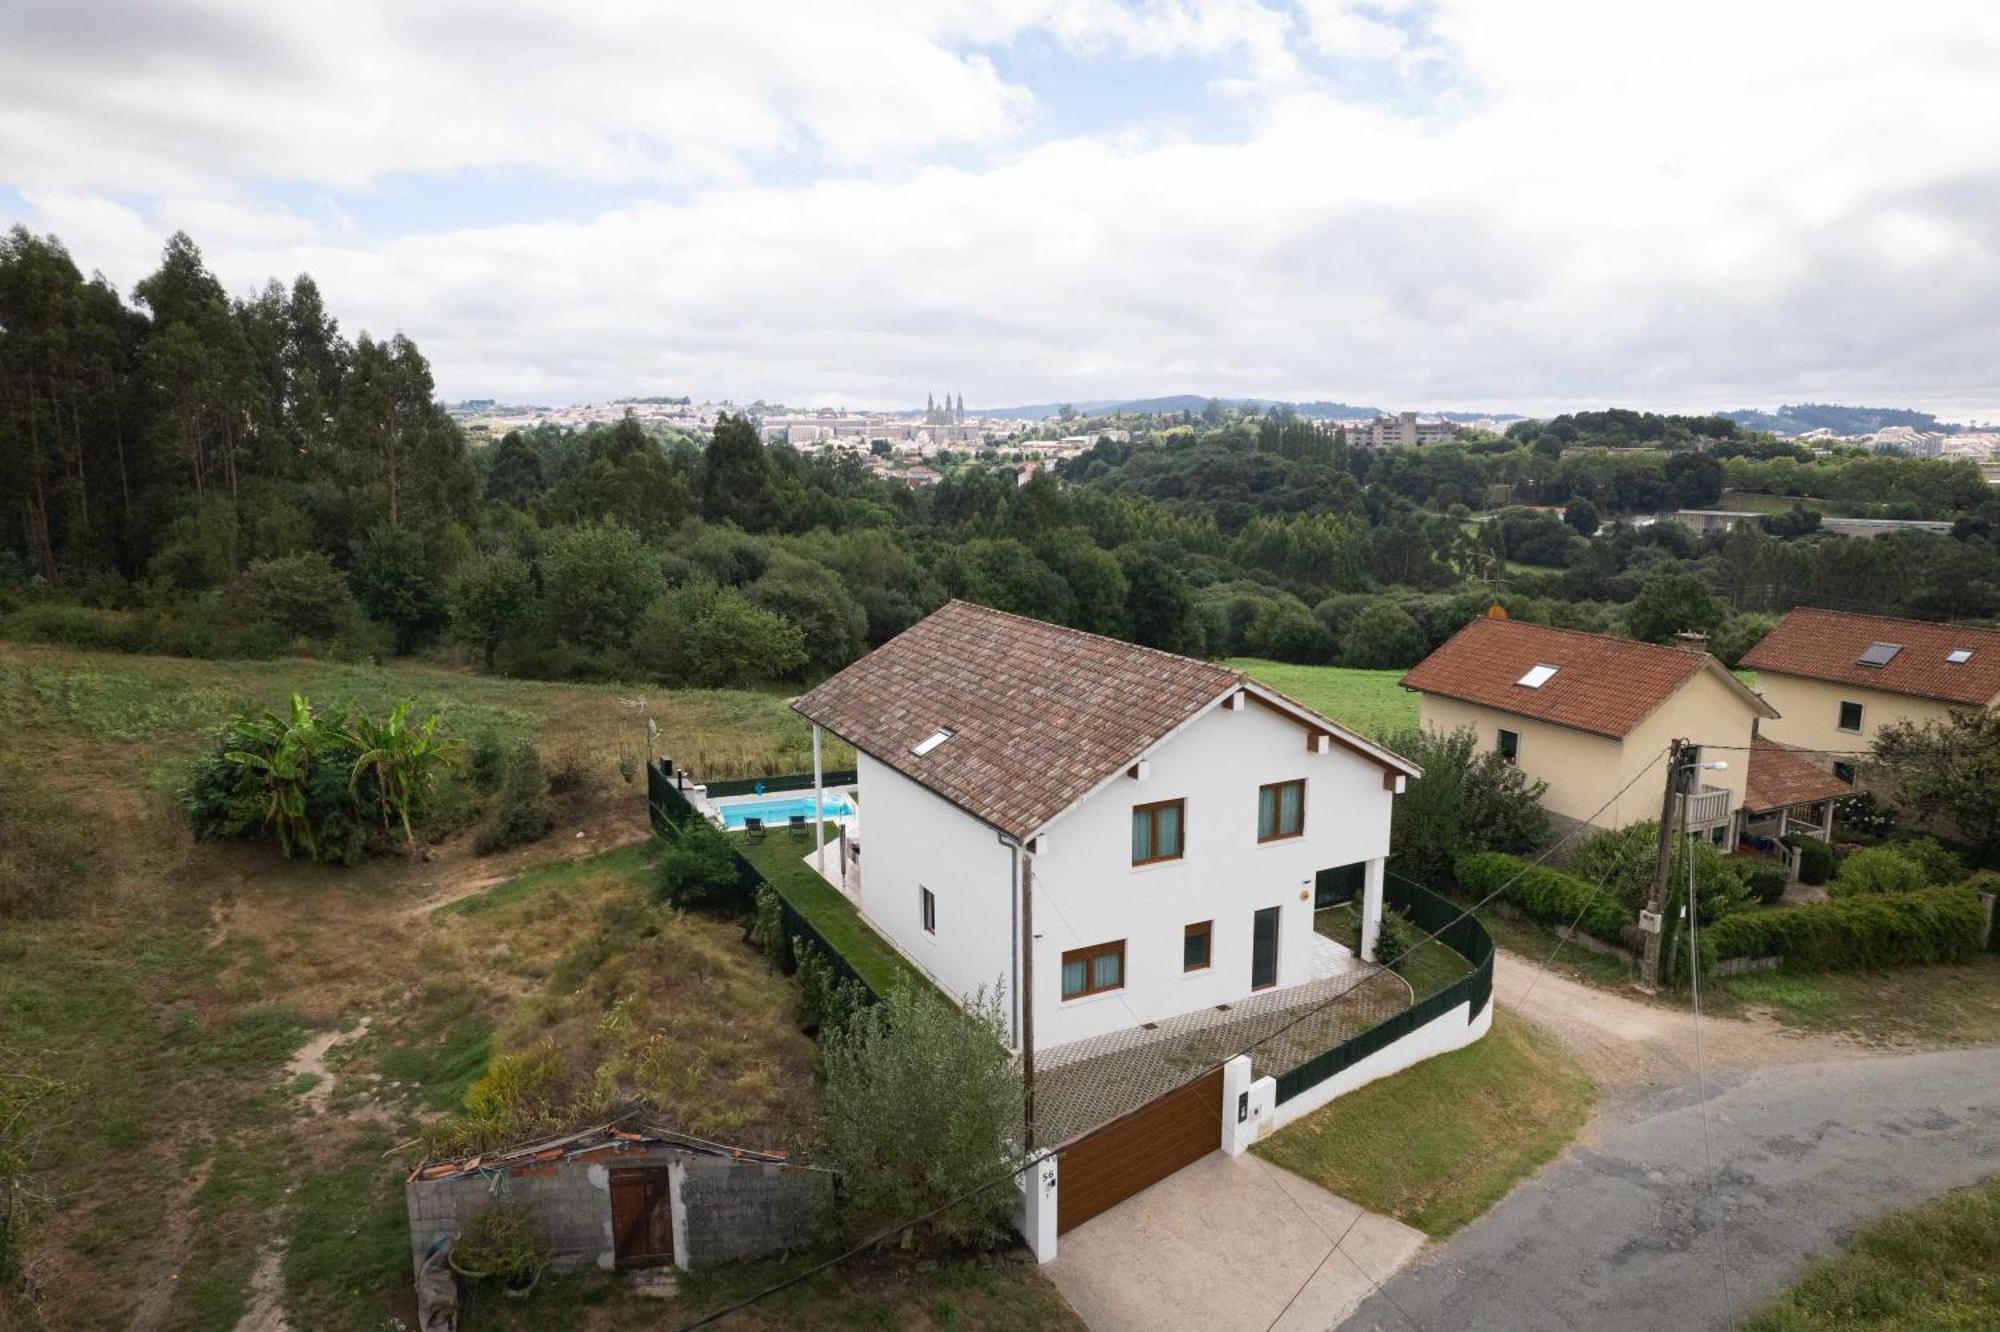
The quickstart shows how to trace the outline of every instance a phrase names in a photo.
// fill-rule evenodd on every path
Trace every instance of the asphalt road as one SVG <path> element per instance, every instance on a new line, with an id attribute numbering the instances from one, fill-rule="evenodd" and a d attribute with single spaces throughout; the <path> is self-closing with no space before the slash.
<path id="1" fill-rule="evenodd" d="M 1907 1054 L 1850 1054 L 1774 1066 L 1726 1067 L 1709 1082 L 1705 1114 L 1690 1086 L 1638 1088 L 1610 1093 L 1585 1137 L 1486 1215 L 1391 1279 L 1343 1324 L 1344 1328 L 1432 1332 L 1462 1329 L 1732 1329 L 1797 1275 L 1811 1258 L 1837 1249 L 1852 1232 L 1879 1216 L 2000 1173 L 2000 1046 Z"/>

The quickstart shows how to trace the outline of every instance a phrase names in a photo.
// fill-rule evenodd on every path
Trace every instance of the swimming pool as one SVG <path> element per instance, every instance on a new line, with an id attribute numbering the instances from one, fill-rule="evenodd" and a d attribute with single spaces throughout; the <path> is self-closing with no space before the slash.
<path id="1" fill-rule="evenodd" d="M 712 802 L 726 829 L 742 829 L 748 816 L 760 818 L 766 828 L 787 826 L 794 815 L 801 816 L 810 824 L 814 813 L 813 793 L 809 792 L 721 799 Z M 855 807 L 845 790 L 829 789 L 824 792 L 822 808 L 826 819 L 841 819 L 855 814 Z"/>

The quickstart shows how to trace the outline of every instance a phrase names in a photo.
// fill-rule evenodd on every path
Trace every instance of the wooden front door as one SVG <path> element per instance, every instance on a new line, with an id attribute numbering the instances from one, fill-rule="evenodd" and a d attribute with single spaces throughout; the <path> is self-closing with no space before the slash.
<path id="1" fill-rule="evenodd" d="M 620 1268 L 669 1265 L 674 1262 L 669 1170 L 663 1162 L 660 1166 L 616 1168 L 609 1172 L 615 1259 Z"/>
<path id="2" fill-rule="evenodd" d="M 1220 1148 L 1223 1070 L 1218 1069 L 1123 1116 L 1061 1154 L 1058 1171 L 1057 1229 L 1063 1233 Z"/>

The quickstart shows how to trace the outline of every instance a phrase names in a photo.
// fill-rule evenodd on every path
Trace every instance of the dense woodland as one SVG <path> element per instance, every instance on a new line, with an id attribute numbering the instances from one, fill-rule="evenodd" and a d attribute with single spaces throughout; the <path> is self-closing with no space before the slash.
<path id="1" fill-rule="evenodd" d="M 81 269 L 57 241 L 16 229 L 0 243 L 0 612 L 6 637 L 202 656 L 460 654 L 483 669 L 543 677 L 642 678 L 695 687 L 809 679 L 838 668 L 953 595 L 1183 652 L 1376 667 L 1405 667 L 1498 599 L 1517 617 L 1657 639 L 1700 628 L 1733 660 L 1786 608 L 1804 603 L 1935 618 L 1985 618 L 2000 611 L 1999 505 L 1973 465 L 1838 451 L 1827 458 L 1720 418 L 1584 412 L 1419 450 L 1367 451 L 1283 408 L 1125 417 L 1132 444 L 1106 442 L 1020 485 L 1011 456 L 999 451 L 948 459 L 942 484 L 915 491 L 860 466 L 763 445 L 751 419 L 726 417 L 708 442 L 657 438 L 632 421 L 583 431 L 529 428 L 474 450 L 437 402 L 426 360 L 408 337 L 345 336 L 310 277 L 232 298 L 183 234 L 127 298 Z M 1725 489 L 1773 509 L 1757 525 L 1708 536 L 1632 517 L 1724 502 Z M 1819 534 L 1820 512 L 1952 520 L 1954 531 L 1865 541 Z"/>

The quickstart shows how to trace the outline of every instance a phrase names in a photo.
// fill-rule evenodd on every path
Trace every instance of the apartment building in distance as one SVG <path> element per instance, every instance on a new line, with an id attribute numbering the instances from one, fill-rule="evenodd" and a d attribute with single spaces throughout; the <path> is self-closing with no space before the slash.
<path id="1" fill-rule="evenodd" d="M 1460 428 L 1449 421 L 1424 421 L 1413 411 L 1405 411 L 1392 415 L 1377 416 L 1372 421 L 1345 424 L 1350 446 L 1370 448 L 1393 448 L 1416 447 L 1448 441 L 1457 437 Z"/>

